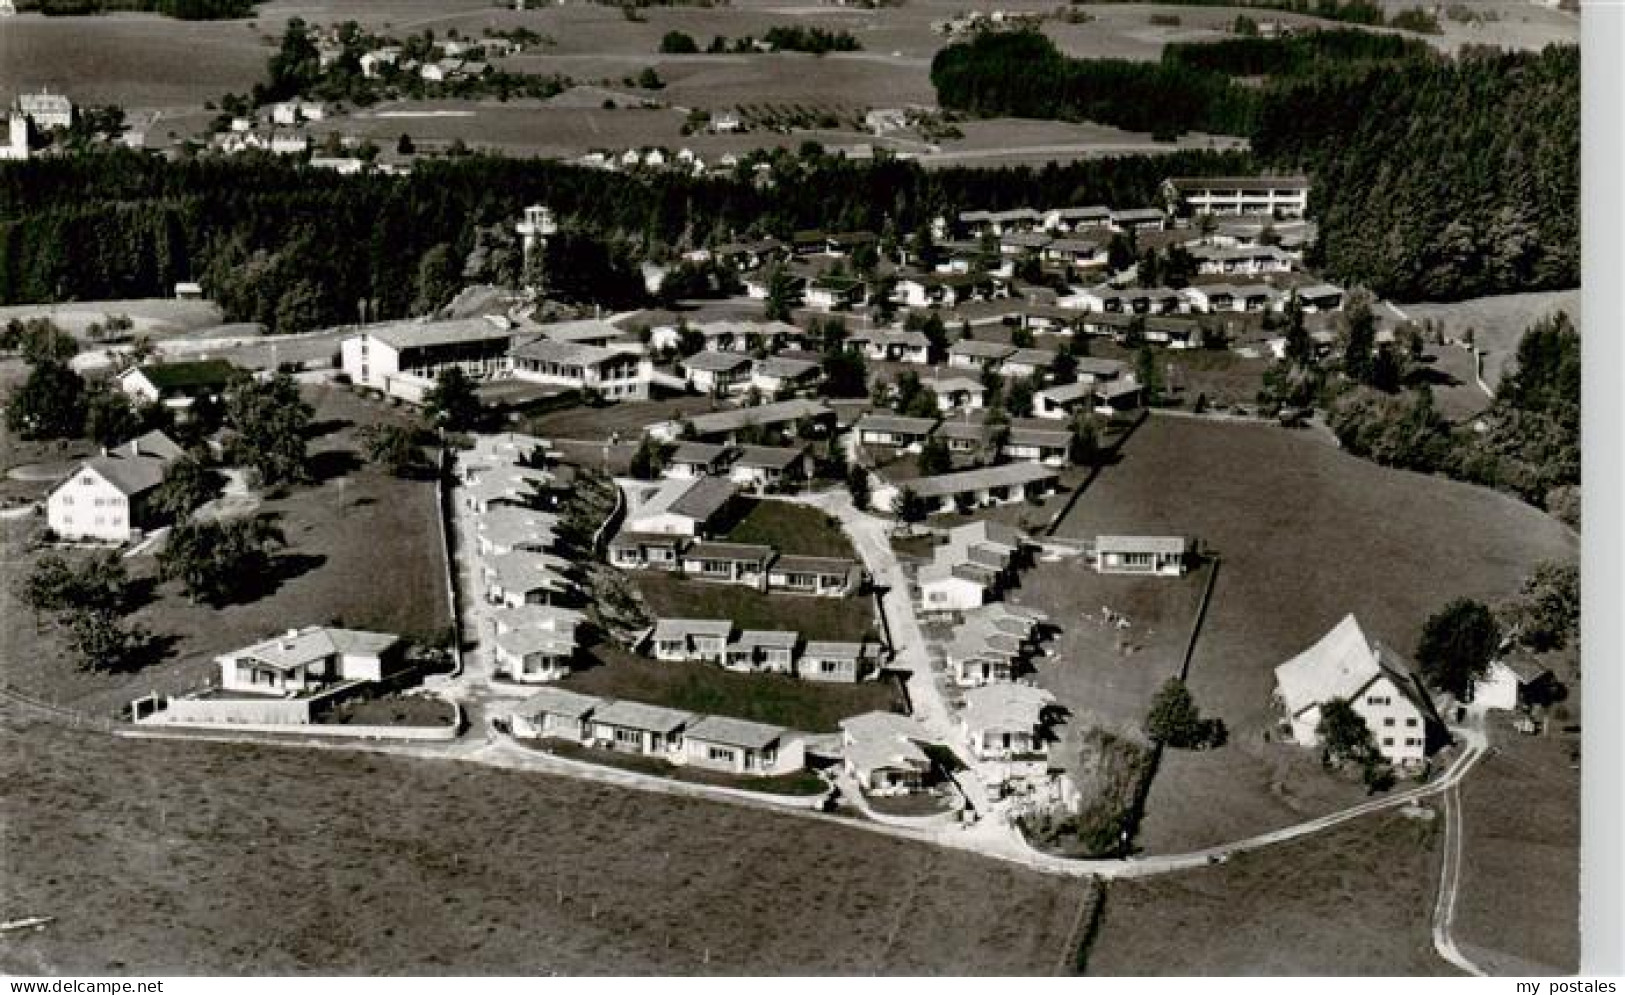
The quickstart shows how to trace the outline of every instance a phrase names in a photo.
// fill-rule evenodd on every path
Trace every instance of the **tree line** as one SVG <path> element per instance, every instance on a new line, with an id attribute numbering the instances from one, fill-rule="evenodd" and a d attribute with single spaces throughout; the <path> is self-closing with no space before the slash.
<path id="1" fill-rule="evenodd" d="M 1552 46 L 1538 53 L 1469 49 L 1453 59 L 1433 54 L 1417 42 L 1349 31 L 1319 32 L 1279 39 L 1246 38 L 1169 47 L 1157 64 L 1068 58 L 1037 32 L 989 34 L 941 50 L 933 62 L 932 77 L 943 106 L 979 114 L 1095 121 L 1169 137 L 1189 129 L 1248 137 L 1260 166 L 1305 171 L 1314 179 L 1311 212 L 1321 223 L 1321 240 L 1309 261 L 1335 279 L 1366 284 L 1380 294 L 1408 299 L 1447 299 L 1576 286 L 1579 279 L 1579 53 L 1575 46 Z M 1263 87 L 1237 82 L 1262 70 L 1270 76 Z"/>
<path id="2" fill-rule="evenodd" d="M 237 19 L 253 16 L 259 0 L 19 0 L 16 6 L 19 11 L 36 10 L 46 16 L 85 16 L 122 11 L 155 13 L 181 20 L 210 20 Z"/>
<path id="3" fill-rule="evenodd" d="M 587 304 L 634 307 L 645 295 L 636 264 L 681 244 L 706 245 L 753 235 L 789 236 L 806 229 L 909 232 L 963 209 L 1071 203 L 1143 204 L 1155 201 L 1160 180 L 1171 172 L 1211 175 L 1250 168 L 1246 154 L 1194 152 L 1033 167 L 933 170 L 890 158 L 861 163 L 811 151 L 749 158 L 732 174 L 696 177 L 670 173 L 626 175 L 549 161 L 477 156 L 419 162 L 409 176 L 341 175 L 266 155 L 167 161 L 132 152 L 17 162 L 0 168 L 0 302 L 17 303 L 168 296 L 177 281 L 198 280 L 232 320 L 260 321 L 275 331 L 291 332 L 356 320 L 363 305 L 370 320 L 420 314 L 426 278 L 440 299 L 465 279 L 514 284 L 519 263 L 511 226 L 528 203 L 548 203 L 560 217 L 563 231 L 549 243 L 545 266 L 548 295 Z M 758 183 L 753 165 L 772 162 L 771 184 Z M 438 249 L 436 265 L 423 264 Z"/>

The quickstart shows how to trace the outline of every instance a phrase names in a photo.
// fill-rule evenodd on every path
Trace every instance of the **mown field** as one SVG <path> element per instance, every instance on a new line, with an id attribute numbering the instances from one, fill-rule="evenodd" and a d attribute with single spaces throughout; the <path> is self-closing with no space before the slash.
<path id="1" fill-rule="evenodd" d="M 1493 388 L 1515 358 L 1518 343 L 1527 328 L 1556 311 L 1565 311 L 1578 327 L 1581 323 L 1579 289 L 1495 296 L 1448 303 L 1422 303 L 1402 305 L 1403 311 L 1416 322 L 1431 319 L 1442 323 L 1447 336 L 1459 339 L 1471 328 L 1476 346 L 1484 353 L 1484 378 Z M 1462 353 L 1462 376 L 1470 384 L 1471 360 Z"/>
<path id="2" fill-rule="evenodd" d="M 1072 963 L 1068 944 L 1087 886 L 827 822 L 550 777 L 360 754 L 184 742 L 129 742 L 38 727 L 0 729 L 0 904 L 21 914 L 57 916 L 43 931 L 14 934 L 0 950 L 0 970 L 15 974 L 518 975 L 583 974 L 1044 975 Z"/>
<path id="3" fill-rule="evenodd" d="M 112 713 L 133 697 L 153 691 L 172 693 L 197 684 L 214 669 L 213 656 L 295 626 L 334 623 L 393 632 L 420 639 L 434 638 L 449 622 L 433 483 L 393 478 L 360 463 L 355 428 L 362 424 L 399 418 L 392 408 L 363 401 L 339 388 L 320 388 L 306 396 L 316 405 L 316 437 L 309 442 L 316 482 L 263 501 L 257 513 L 273 516 L 288 540 L 258 599 L 217 609 L 188 600 L 175 582 L 157 584 L 155 557 L 143 554 L 124 561 L 144 594 L 129 620 L 158 636 L 162 657 L 135 672 L 91 673 L 79 669 L 70 658 L 62 634 L 48 622 L 41 626 L 18 600 L 18 588 L 44 550 L 28 549 L 28 538 L 42 526 L 40 519 L 0 522 L 4 561 L 0 591 L 0 681 L 34 696 L 100 712 Z"/>
<path id="4" fill-rule="evenodd" d="M 1234 856 L 1224 865 L 1153 878 L 1112 882 L 1107 889 L 1102 925 L 1088 955 L 1089 975 L 1420 976 L 1456 974 L 1431 948 L 1430 917 L 1437 880 L 1442 824 L 1437 816 L 1428 822 L 1398 814 L 1377 814 L 1329 831 L 1262 851 Z"/>
<path id="5" fill-rule="evenodd" d="M 1370 635 L 1410 655 L 1426 618 L 1454 596 L 1494 601 L 1512 595 L 1538 561 L 1576 557 L 1577 539 L 1551 517 L 1499 494 L 1441 479 L 1385 469 L 1342 453 L 1318 436 L 1272 427 L 1154 416 L 1126 442 L 1120 463 L 1104 471 L 1063 521 L 1058 534 L 1083 539 L 1103 533 L 1188 534 L 1221 556 L 1212 602 L 1191 665 L 1189 685 L 1202 711 L 1226 721 L 1232 742 L 1218 751 L 1166 753 L 1152 789 L 1139 843 L 1149 852 L 1183 851 L 1261 832 L 1337 807 L 1349 798 L 1350 786 L 1321 775 L 1310 752 L 1274 740 L 1273 671 L 1353 611 Z M 1056 615 L 1061 626 L 1086 627 L 1105 599 L 1093 596 Z M 1098 653 L 1068 666 L 1094 667 L 1103 683 L 1122 665 Z M 1185 626 L 1188 619 L 1133 617 L 1128 639 L 1145 627 Z M 1126 581 L 1119 587 L 1128 594 L 1139 581 Z"/>

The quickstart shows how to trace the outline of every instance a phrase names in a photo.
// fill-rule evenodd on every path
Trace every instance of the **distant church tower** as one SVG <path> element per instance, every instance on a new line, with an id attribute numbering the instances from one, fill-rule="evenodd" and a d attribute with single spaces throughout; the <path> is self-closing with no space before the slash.
<path id="1" fill-rule="evenodd" d="M 539 204 L 524 208 L 523 220 L 515 228 L 522 240 L 523 256 L 523 270 L 521 280 L 526 289 L 540 296 L 543 289 L 542 273 L 547 239 L 558 231 L 556 222 L 550 209 Z"/>

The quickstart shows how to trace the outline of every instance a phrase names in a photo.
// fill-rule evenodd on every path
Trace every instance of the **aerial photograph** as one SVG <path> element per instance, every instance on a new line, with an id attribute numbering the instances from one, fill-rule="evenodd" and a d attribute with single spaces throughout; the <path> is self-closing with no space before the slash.
<path id="1" fill-rule="evenodd" d="M 1581 970 L 1581 10 L 1563 0 L 0 0 L 0 974 L 21 978 L 711 976 L 1569 976 Z"/>

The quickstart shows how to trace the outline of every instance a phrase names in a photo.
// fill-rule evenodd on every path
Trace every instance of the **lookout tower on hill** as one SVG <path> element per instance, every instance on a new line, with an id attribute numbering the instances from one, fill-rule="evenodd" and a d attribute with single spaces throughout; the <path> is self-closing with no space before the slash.
<path id="1" fill-rule="evenodd" d="M 521 282 L 524 288 L 540 296 L 543 285 L 543 271 L 547 239 L 557 233 L 557 223 L 551 210 L 547 206 L 533 205 L 524 209 L 523 218 L 516 226 L 516 233 L 522 238 L 523 260 L 523 270 Z"/>

